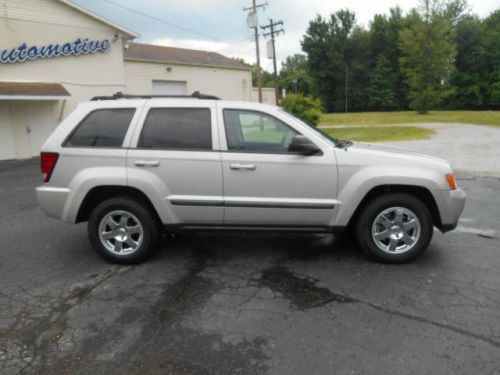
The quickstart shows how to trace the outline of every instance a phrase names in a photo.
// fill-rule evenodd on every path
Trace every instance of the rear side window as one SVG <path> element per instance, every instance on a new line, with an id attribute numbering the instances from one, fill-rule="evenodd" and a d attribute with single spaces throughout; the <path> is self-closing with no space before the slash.
<path id="1" fill-rule="evenodd" d="M 117 148 L 122 147 L 123 141 L 136 109 L 128 108 L 118 108 L 116 109 L 104 109 L 96 110 L 88 114 L 80 123 L 64 144 L 65 147 L 92 147 Z"/>
<path id="2" fill-rule="evenodd" d="M 143 148 L 173 150 L 212 150 L 211 121 L 211 116 L 210 109 L 206 108 L 155 108 L 150 110 L 146 119 L 138 144 L 138 148 Z"/>

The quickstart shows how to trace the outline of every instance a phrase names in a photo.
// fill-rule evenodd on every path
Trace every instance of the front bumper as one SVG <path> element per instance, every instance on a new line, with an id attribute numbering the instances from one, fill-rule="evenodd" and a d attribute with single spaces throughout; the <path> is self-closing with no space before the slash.
<path id="1" fill-rule="evenodd" d="M 441 224 L 439 228 L 443 233 L 455 229 L 459 218 L 465 206 L 466 194 L 462 189 L 458 188 L 456 190 L 440 191 L 435 191 L 434 195 L 441 219 Z"/>
<path id="2" fill-rule="evenodd" d="M 42 209 L 47 216 L 60 220 L 64 220 L 65 216 L 65 205 L 70 192 L 70 190 L 66 188 L 62 188 L 43 186 L 38 186 L 36 189 L 36 193 L 38 201 Z"/>

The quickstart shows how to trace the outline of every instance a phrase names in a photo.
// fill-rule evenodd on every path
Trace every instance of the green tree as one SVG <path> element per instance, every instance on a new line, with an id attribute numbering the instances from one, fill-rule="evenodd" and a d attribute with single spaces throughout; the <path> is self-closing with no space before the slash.
<path id="1" fill-rule="evenodd" d="M 237 62 L 247 66 L 249 67 L 253 66 L 252 65 L 246 62 L 243 58 L 237 57 L 231 57 L 231 59 Z"/>
<path id="2" fill-rule="evenodd" d="M 252 85 L 253 87 L 257 87 L 257 69 L 256 64 L 251 64 L 247 62 L 242 58 L 237 57 L 233 57 L 232 59 L 242 64 L 246 65 L 252 69 Z M 269 72 L 265 71 L 261 66 L 261 75 L 263 87 L 270 87 L 274 88 L 273 74 Z"/>
<path id="3" fill-rule="evenodd" d="M 308 64 L 307 57 L 302 54 L 295 54 L 291 56 L 288 56 L 282 64 L 279 76 L 281 88 L 285 89 L 288 93 L 301 93 L 306 95 L 311 93 L 313 83 L 308 71 Z"/>
<path id="4" fill-rule="evenodd" d="M 265 87 L 270 88 L 274 88 L 274 85 L 273 74 L 265 70 L 261 67 L 261 74 L 262 86 Z M 252 83 L 253 87 L 258 87 L 257 78 L 257 69 L 256 64 L 252 64 Z"/>
<path id="5" fill-rule="evenodd" d="M 368 110 L 368 95 L 367 88 L 370 82 L 370 61 L 369 57 L 370 43 L 369 33 L 361 27 L 355 26 L 349 38 L 344 54 L 345 61 L 347 66 L 347 82 L 345 79 L 346 74 L 344 74 L 344 81 L 340 88 L 343 91 L 341 96 L 344 100 L 344 104 L 343 109 L 345 109 L 345 103 L 347 100 L 347 111 L 364 111 Z"/>
<path id="6" fill-rule="evenodd" d="M 408 26 L 400 32 L 400 46 L 402 53 L 400 60 L 402 70 L 410 90 L 408 95 L 411 108 L 416 110 L 420 113 L 427 113 L 428 110 L 439 107 L 443 100 L 452 93 L 449 83 L 450 77 L 453 71 L 456 53 L 456 45 L 454 41 L 453 25 L 442 1 L 422 0 L 420 13 L 414 10 L 409 16 Z"/>
<path id="7" fill-rule="evenodd" d="M 485 104 L 485 92 L 487 89 L 488 82 L 485 76 L 485 28 L 480 19 L 475 16 L 469 16 L 462 19 L 457 23 L 456 28 L 457 56 L 455 65 L 456 69 L 451 78 L 451 83 L 454 88 L 454 92 L 450 98 L 448 106 L 452 108 L 479 108 Z"/>
<path id="8" fill-rule="evenodd" d="M 404 16 L 399 7 L 391 8 L 388 15 L 376 14 L 370 23 L 368 30 L 356 26 L 354 13 L 347 10 L 338 11 L 325 18 L 318 16 L 310 22 L 302 41 L 302 48 L 307 56 L 307 69 L 312 81 L 308 92 L 304 87 L 298 90 L 320 97 L 328 111 L 344 111 L 346 107 L 346 95 L 348 111 L 404 109 L 411 108 L 423 113 L 433 108 L 500 109 L 500 9 L 493 12 L 485 20 L 471 14 L 466 0 L 421 0 L 419 9 L 414 9 Z M 297 61 L 293 61 L 290 68 L 284 65 L 282 77 L 284 86 L 290 91 L 290 83 L 299 70 Z"/>
<path id="9" fill-rule="evenodd" d="M 371 22 L 369 31 L 370 37 L 370 60 L 371 80 L 376 73 L 379 77 L 377 85 L 383 85 L 386 90 L 391 83 L 397 104 L 397 108 L 403 109 L 408 108 L 408 102 L 406 97 L 407 85 L 401 72 L 399 60 L 401 56 L 401 52 L 399 46 L 399 34 L 403 26 L 403 17 L 401 7 L 390 8 L 389 16 L 376 14 Z M 372 110 L 384 109 L 375 107 L 370 101 L 369 106 Z M 384 70 L 384 76 L 380 76 L 381 69 Z M 382 57 L 384 58 L 383 63 L 378 60 Z M 377 73 L 374 71 L 378 69 Z"/>
<path id="10" fill-rule="evenodd" d="M 307 54 L 309 63 L 309 72 L 314 83 L 313 94 L 320 97 L 328 111 L 340 111 L 344 109 L 345 93 L 345 74 L 348 63 L 349 54 L 348 50 L 349 44 L 349 38 L 355 26 L 355 14 L 347 10 L 340 10 L 333 14 L 327 19 L 320 16 L 311 21 L 301 43 L 303 51 Z"/>
<path id="11" fill-rule="evenodd" d="M 500 109 L 500 10 L 499 8 L 484 20 L 485 33 L 484 34 L 485 39 L 484 44 L 484 62 L 485 60 L 484 71 L 485 90 L 484 94 L 486 107 L 493 109 Z"/>
<path id="12" fill-rule="evenodd" d="M 400 107 L 396 97 L 395 87 L 396 83 L 396 75 L 392 70 L 388 59 L 384 55 L 380 55 L 377 60 L 377 63 L 371 75 L 370 85 L 368 87 L 368 92 L 369 108 L 372 110 L 394 110 Z"/>
<path id="13" fill-rule="evenodd" d="M 470 9 L 467 3 L 467 0 L 449 0 L 444 4 L 443 8 L 445 16 L 449 18 L 453 25 L 457 25 L 460 21 L 469 16 Z"/>

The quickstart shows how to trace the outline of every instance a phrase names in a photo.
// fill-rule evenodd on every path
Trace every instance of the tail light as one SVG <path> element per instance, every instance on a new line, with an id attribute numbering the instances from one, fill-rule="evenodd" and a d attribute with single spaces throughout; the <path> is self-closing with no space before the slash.
<path id="1" fill-rule="evenodd" d="M 57 162 L 59 154 L 57 153 L 45 152 L 41 152 L 40 157 L 41 165 L 41 169 L 43 182 L 49 182 L 51 176 Z"/>

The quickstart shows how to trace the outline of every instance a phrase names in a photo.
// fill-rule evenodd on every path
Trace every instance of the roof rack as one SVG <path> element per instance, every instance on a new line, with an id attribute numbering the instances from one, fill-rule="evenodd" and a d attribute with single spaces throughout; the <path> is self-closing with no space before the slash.
<path id="1" fill-rule="evenodd" d="M 194 98 L 202 100 L 220 100 L 220 98 L 216 96 L 211 95 L 203 94 L 198 91 L 194 91 L 191 95 L 140 95 L 124 94 L 121 92 L 117 92 L 111 96 L 96 96 L 91 99 L 91 101 L 111 100 L 124 99 L 142 99 L 165 98 Z"/>

